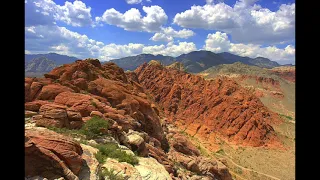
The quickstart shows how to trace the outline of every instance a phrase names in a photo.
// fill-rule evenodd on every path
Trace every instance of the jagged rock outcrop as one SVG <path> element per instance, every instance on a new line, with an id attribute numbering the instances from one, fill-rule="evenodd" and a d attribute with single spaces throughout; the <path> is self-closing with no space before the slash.
<path id="1" fill-rule="evenodd" d="M 64 127 L 72 129 L 77 129 L 81 128 L 83 123 L 81 113 L 72 109 L 68 109 L 67 106 L 62 105 L 53 103 L 51 104 L 46 104 L 41 106 L 39 110 L 39 115 L 33 116 L 33 120 L 35 120 L 37 126 L 48 127 L 53 127 L 64 128 Z"/>
<path id="2" fill-rule="evenodd" d="M 163 107 L 163 111 L 166 115 L 169 121 L 176 123 L 181 129 L 185 129 L 188 134 L 195 135 L 204 140 L 211 141 L 211 134 L 218 134 L 232 142 L 245 145 L 260 146 L 267 144 L 277 144 L 278 140 L 271 124 L 279 121 L 277 115 L 271 112 L 263 105 L 259 99 L 245 89 L 240 86 L 233 80 L 226 78 L 218 78 L 212 81 L 206 81 L 201 77 L 176 70 L 157 65 L 149 65 L 145 63 L 136 69 L 135 71 L 138 76 L 139 81 L 147 91 L 154 96 L 154 100 Z"/>

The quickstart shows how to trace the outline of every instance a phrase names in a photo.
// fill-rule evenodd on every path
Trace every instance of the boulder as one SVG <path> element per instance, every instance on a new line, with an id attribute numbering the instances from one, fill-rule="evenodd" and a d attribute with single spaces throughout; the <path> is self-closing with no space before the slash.
<path id="1" fill-rule="evenodd" d="M 37 97 L 36 98 L 36 99 L 41 100 L 54 100 L 57 95 L 63 92 L 72 92 L 74 91 L 70 88 L 65 86 L 63 86 L 59 84 L 50 84 L 43 87 L 42 87 L 41 91 Z"/>
<path id="2" fill-rule="evenodd" d="M 127 136 L 127 143 L 130 144 L 131 148 L 131 150 L 136 151 L 137 151 L 140 156 L 148 156 L 149 151 L 148 150 L 146 147 L 144 139 L 137 133 L 139 132 L 130 131 L 132 132 L 128 135 Z"/>
<path id="3" fill-rule="evenodd" d="M 159 163 L 156 159 L 152 158 L 138 158 L 139 160 L 139 164 L 134 167 L 138 170 L 138 171 L 143 179 L 147 179 L 154 180 L 158 179 L 165 180 L 170 180 L 172 179 L 168 172 L 166 170 L 164 166 Z"/>
<path id="4" fill-rule="evenodd" d="M 39 126 L 47 127 L 52 126 L 60 128 L 65 127 L 69 127 L 70 125 L 69 123 L 66 108 L 68 107 L 56 104 L 46 104 L 40 107 L 39 113 L 40 115 L 33 118 L 36 122 L 36 125 Z"/>
<path id="5" fill-rule="evenodd" d="M 36 100 L 31 102 L 26 102 L 25 105 L 25 110 L 33 111 L 38 112 L 41 106 L 47 104 L 52 104 L 52 102 L 40 100 Z"/>
<path id="6" fill-rule="evenodd" d="M 187 155 L 193 155 L 198 156 L 200 155 L 200 151 L 185 137 L 184 136 L 179 134 L 175 134 L 170 140 L 171 140 L 171 144 L 175 149 L 177 151 Z"/>
<path id="7" fill-rule="evenodd" d="M 55 127 L 62 128 L 64 127 L 74 129 L 79 129 L 82 127 L 83 123 L 82 118 L 80 112 L 74 110 L 69 108 L 69 110 L 66 106 L 62 105 L 53 103 L 51 104 L 46 104 L 42 106 L 39 110 L 39 115 L 33 117 L 33 120 L 35 120 L 37 126 L 48 127 L 52 126 Z"/>
<path id="8" fill-rule="evenodd" d="M 96 116 L 102 118 L 103 116 L 103 114 L 101 112 L 97 111 L 93 111 L 90 113 L 90 117 L 92 117 Z"/>
<path id="9" fill-rule="evenodd" d="M 79 174 L 79 179 L 84 180 L 99 180 L 98 171 L 99 163 L 95 157 L 95 155 L 98 151 L 99 150 L 95 148 L 84 144 L 80 144 L 83 151 L 82 155 L 81 156 L 84 161 L 84 164 Z"/>
<path id="10" fill-rule="evenodd" d="M 60 93 L 55 99 L 55 103 L 61 104 L 65 105 L 76 111 L 80 112 L 80 113 L 82 117 L 87 116 L 89 116 L 92 111 L 99 111 L 104 112 L 104 108 L 106 105 L 106 104 L 101 102 L 97 99 L 86 94 L 77 93 L 69 92 L 62 92 L 64 93 Z"/>
<path id="11" fill-rule="evenodd" d="M 25 111 L 25 118 L 28 118 L 38 114 L 37 112 L 30 111 L 26 110 L 28 111 Z"/>
<path id="12" fill-rule="evenodd" d="M 115 159 L 110 158 L 109 157 L 103 165 L 102 164 L 102 169 L 108 169 L 109 171 L 113 170 L 115 174 L 119 175 L 117 176 L 121 176 L 124 178 L 128 180 L 141 180 L 143 179 L 139 172 L 136 168 L 138 166 L 135 166 L 135 167 L 128 163 L 124 162 L 120 162 Z"/>
<path id="13" fill-rule="evenodd" d="M 76 111 L 72 109 L 68 109 L 67 112 L 67 116 L 69 121 L 82 121 L 82 117 L 80 113 L 81 112 Z"/>

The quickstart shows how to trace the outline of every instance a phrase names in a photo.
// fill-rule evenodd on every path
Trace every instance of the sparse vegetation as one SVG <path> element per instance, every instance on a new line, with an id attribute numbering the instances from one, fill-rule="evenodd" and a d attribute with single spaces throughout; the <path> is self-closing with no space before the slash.
<path id="1" fill-rule="evenodd" d="M 92 100 L 90 100 L 91 104 L 92 105 L 97 108 L 97 106 L 96 102 L 95 102 Z"/>
<path id="2" fill-rule="evenodd" d="M 105 120 L 101 118 L 94 116 L 96 117 L 93 117 L 84 124 L 80 130 L 74 129 L 61 128 L 53 127 L 48 127 L 48 129 L 55 131 L 55 132 L 63 134 L 72 136 L 73 137 L 77 137 L 83 135 L 87 136 L 86 137 L 86 139 L 90 139 L 95 138 L 102 135 L 106 135 L 104 130 L 107 130 L 109 126 L 108 121 Z"/>
<path id="3" fill-rule="evenodd" d="M 100 151 L 95 154 L 95 157 L 101 165 L 102 164 L 105 162 L 105 157 Z"/>
<path id="4" fill-rule="evenodd" d="M 285 118 L 291 120 L 293 120 L 293 118 L 289 116 L 283 114 L 279 114 L 280 117 Z"/>
<path id="5" fill-rule="evenodd" d="M 210 157 L 210 156 L 206 150 L 207 149 L 205 149 L 199 144 L 197 147 L 200 152 L 200 154 L 205 156 Z"/>
<path id="6" fill-rule="evenodd" d="M 103 169 L 102 172 L 101 170 L 99 174 L 100 178 L 100 179 L 105 180 L 107 178 L 109 180 L 124 180 L 124 178 L 120 175 L 116 174 L 114 171 L 114 169 Z"/>
<path id="7" fill-rule="evenodd" d="M 108 129 L 109 125 L 108 121 L 105 120 L 101 118 L 94 116 L 96 117 L 93 117 L 85 123 L 81 130 L 80 130 L 82 134 L 86 135 L 86 137 L 92 139 L 104 134 L 103 132 Z"/>
<path id="8" fill-rule="evenodd" d="M 51 126 L 53 127 L 47 127 L 47 128 L 60 134 L 68 135 L 74 137 L 80 136 L 78 135 L 82 133 L 78 130 L 74 129 L 60 128 L 55 127 Z"/>
<path id="9" fill-rule="evenodd" d="M 223 149 L 219 149 L 219 150 L 215 152 L 222 155 L 226 155 Z"/>
<path id="10" fill-rule="evenodd" d="M 106 158 L 108 157 L 117 159 L 120 162 L 126 162 L 133 165 L 138 164 L 138 160 L 135 155 L 128 154 L 124 151 L 119 148 L 117 144 L 112 143 L 109 143 L 105 144 L 100 144 L 95 147 L 98 149 L 99 149 L 99 151 L 96 155 L 97 160 L 101 163 L 104 163 Z"/>
<path id="11" fill-rule="evenodd" d="M 234 170 L 236 172 L 234 173 L 240 174 L 244 173 L 243 172 L 241 168 L 237 167 L 236 166 Z"/>

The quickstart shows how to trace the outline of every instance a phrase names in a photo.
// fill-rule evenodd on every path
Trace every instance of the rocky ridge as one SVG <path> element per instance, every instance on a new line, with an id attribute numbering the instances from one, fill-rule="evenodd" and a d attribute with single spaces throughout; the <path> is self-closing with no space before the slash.
<path id="1" fill-rule="evenodd" d="M 214 142 L 217 134 L 218 135 L 233 143 L 244 145 L 257 146 L 279 146 L 279 141 L 271 125 L 280 121 L 278 115 L 268 110 L 256 96 L 240 86 L 234 81 L 228 78 L 218 78 L 211 81 L 207 81 L 199 76 L 193 75 L 174 69 L 166 68 L 162 66 L 149 64 L 145 63 L 136 69 L 135 72 L 138 76 L 139 83 L 153 96 L 155 101 L 162 107 L 161 109 L 171 123 L 175 123 L 180 128 L 192 136 L 198 137 L 204 141 Z"/>

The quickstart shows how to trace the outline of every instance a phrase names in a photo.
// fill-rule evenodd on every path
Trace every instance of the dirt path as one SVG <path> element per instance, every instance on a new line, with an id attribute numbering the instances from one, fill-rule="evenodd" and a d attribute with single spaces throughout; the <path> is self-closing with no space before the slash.
<path id="1" fill-rule="evenodd" d="M 260 172 L 247 168 L 244 167 L 236 163 L 230 158 L 226 155 L 226 156 L 220 154 L 216 154 L 218 155 L 228 159 L 229 160 L 236 166 L 243 169 L 253 172 L 263 175 L 276 180 L 281 180 L 278 178 L 273 176 Z"/>

